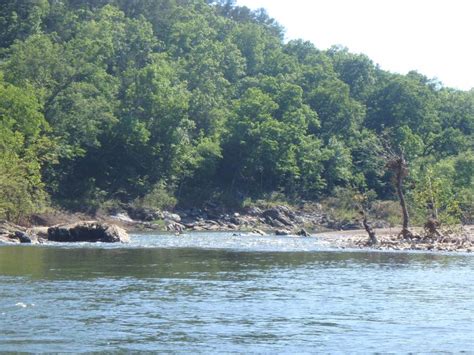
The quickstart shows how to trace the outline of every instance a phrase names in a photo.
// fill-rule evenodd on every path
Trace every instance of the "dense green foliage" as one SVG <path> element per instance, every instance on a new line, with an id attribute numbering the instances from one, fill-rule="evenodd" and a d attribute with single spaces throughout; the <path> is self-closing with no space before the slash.
<path id="1" fill-rule="evenodd" d="M 381 137 L 403 150 L 412 168 L 412 199 L 422 207 L 434 193 L 440 212 L 454 210 L 459 216 L 473 208 L 473 171 L 474 91 L 459 91 L 448 88 L 415 72 L 403 76 L 383 71 L 365 56 L 337 47 L 322 52 L 308 42 L 298 40 L 285 43 L 282 28 L 264 12 L 235 6 L 232 1 L 178 0 L 7 0 L 0 0 L 0 214 L 11 216 L 32 212 L 48 195 L 56 204 L 75 209 L 94 208 L 107 201 L 156 201 L 157 197 L 183 204 L 217 200 L 240 203 L 247 198 L 262 198 L 276 191 L 290 199 L 317 200 L 345 187 L 375 192 L 380 200 L 393 198 L 393 189 L 379 149 Z M 435 192 L 428 191 L 427 180 L 435 182 Z"/>

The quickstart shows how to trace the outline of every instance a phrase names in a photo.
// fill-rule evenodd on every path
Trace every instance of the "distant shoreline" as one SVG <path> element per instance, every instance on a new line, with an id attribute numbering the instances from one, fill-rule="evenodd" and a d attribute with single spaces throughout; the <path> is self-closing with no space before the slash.
<path id="1" fill-rule="evenodd" d="M 378 226 L 374 226 L 378 243 L 370 244 L 366 231 L 360 228 L 360 224 L 357 220 L 350 224 L 346 222 L 332 220 L 320 210 L 298 210 L 283 206 L 275 206 L 264 210 L 253 207 L 239 213 L 223 213 L 219 214 L 215 211 L 190 210 L 173 213 L 165 211 L 160 212 L 159 219 L 155 221 L 132 220 L 125 213 L 112 216 L 95 216 L 97 223 L 110 226 L 117 226 L 131 234 L 143 232 L 159 233 L 166 232 L 175 234 L 199 232 L 223 232 L 259 235 L 263 237 L 272 235 L 287 236 L 298 236 L 302 238 L 317 238 L 330 247 L 345 249 L 384 250 L 406 251 L 411 250 L 453 252 L 474 252 L 474 225 L 467 225 L 455 230 L 440 229 L 437 235 L 429 235 L 420 227 L 412 227 L 413 237 L 408 240 L 399 235 L 401 227 L 387 227 L 383 221 L 377 221 Z M 0 244 L 18 244 L 24 242 L 21 237 L 23 234 L 35 244 L 48 242 L 48 229 L 53 226 L 73 225 L 79 223 L 90 223 L 92 217 L 82 214 L 55 213 L 51 214 L 37 215 L 31 220 L 35 223 L 27 227 L 0 220 Z"/>

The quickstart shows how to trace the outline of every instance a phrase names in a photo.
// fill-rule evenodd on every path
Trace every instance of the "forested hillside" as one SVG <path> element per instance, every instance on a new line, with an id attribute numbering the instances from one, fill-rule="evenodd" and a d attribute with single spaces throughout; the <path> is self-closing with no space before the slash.
<path id="1" fill-rule="evenodd" d="M 474 196 L 474 92 L 449 89 L 417 72 L 400 75 L 382 70 L 364 55 L 351 53 L 339 47 L 321 51 L 311 43 L 298 40 L 283 42 L 284 29 L 264 12 L 236 6 L 230 1 L 175 0 L 0 0 L 0 215 L 12 219 L 28 214 L 46 205 L 89 211 L 118 201 L 127 203 L 138 201 L 162 207 L 210 202 L 238 205 L 250 200 L 270 198 L 274 194 L 289 201 L 308 200 L 313 202 L 351 188 L 382 200 L 397 199 L 383 153 L 389 147 L 405 154 L 410 170 L 406 186 L 410 200 L 456 217 L 472 215 Z"/>

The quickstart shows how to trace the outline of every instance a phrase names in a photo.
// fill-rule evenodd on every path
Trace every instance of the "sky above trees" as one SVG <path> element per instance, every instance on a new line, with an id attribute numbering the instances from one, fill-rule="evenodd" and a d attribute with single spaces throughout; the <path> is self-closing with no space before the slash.
<path id="1" fill-rule="evenodd" d="M 301 38 L 312 42 L 319 48 L 324 49 L 334 45 L 342 45 L 348 47 L 351 52 L 363 53 L 367 55 L 384 69 L 405 74 L 411 70 L 416 70 L 431 78 L 436 78 L 447 86 L 464 90 L 468 90 L 474 87 L 474 72 L 471 67 L 474 60 L 474 48 L 471 37 L 474 32 L 474 23 L 472 19 L 474 4 L 472 0 L 357 0 L 238 0 L 236 4 L 254 9 L 262 7 L 286 29 L 286 39 Z"/>

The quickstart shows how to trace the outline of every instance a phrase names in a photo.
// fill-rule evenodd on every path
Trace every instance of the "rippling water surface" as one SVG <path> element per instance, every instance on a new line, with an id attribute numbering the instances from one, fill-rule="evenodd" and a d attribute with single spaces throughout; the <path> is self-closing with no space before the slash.
<path id="1" fill-rule="evenodd" d="M 134 350 L 178 352 L 269 352 L 287 353 L 318 352 L 474 352 L 474 256 L 421 253 L 371 253 L 330 250 L 315 238 L 234 236 L 225 233 L 176 236 L 133 235 L 131 245 L 76 244 L 72 245 L 20 246 L 0 246 L 0 351 L 60 352 Z"/>

